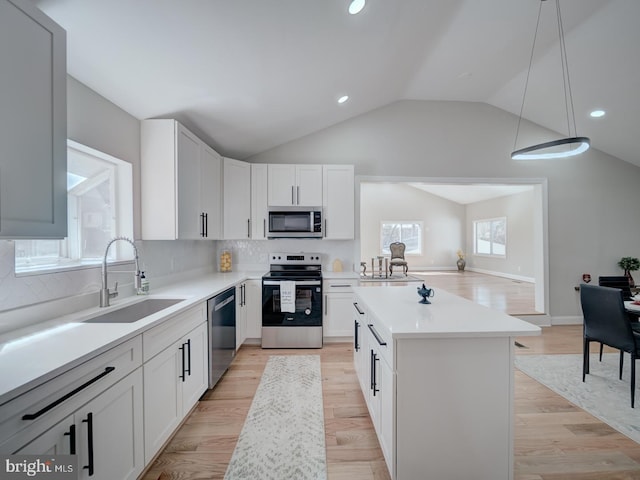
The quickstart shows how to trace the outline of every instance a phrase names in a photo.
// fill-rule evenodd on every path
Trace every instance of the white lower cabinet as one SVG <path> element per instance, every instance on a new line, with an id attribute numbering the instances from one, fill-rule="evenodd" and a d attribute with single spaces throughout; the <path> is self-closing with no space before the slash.
<path id="1" fill-rule="evenodd" d="M 253 279 L 245 282 L 246 286 L 245 294 L 246 296 L 246 339 L 260 339 L 262 332 L 262 281 L 259 279 Z"/>
<path id="2" fill-rule="evenodd" d="M 207 388 L 208 384 L 207 367 L 207 324 L 204 322 L 149 360 L 144 365 L 144 376 L 145 462 L 149 463 L 189 412 Z"/>
<path id="3" fill-rule="evenodd" d="M 368 369 L 370 364 L 367 363 L 368 359 L 368 350 L 366 318 L 365 311 L 359 306 L 357 302 L 352 302 L 352 311 L 354 343 L 354 365 L 359 382 L 363 393 L 367 391 L 367 387 L 366 380 L 369 376 Z"/>
<path id="4" fill-rule="evenodd" d="M 388 468 L 393 479 L 395 478 L 394 471 L 395 460 L 394 449 L 396 408 L 395 403 L 395 377 L 392 365 L 391 339 L 381 335 L 381 328 L 376 328 L 375 319 L 367 312 L 366 307 L 352 301 L 354 325 L 354 338 L 357 334 L 357 343 L 354 343 L 354 360 L 356 372 L 359 380 L 371 419 L 373 424 Z"/>
<path id="5" fill-rule="evenodd" d="M 116 479 L 135 480 L 144 468 L 143 402 L 141 357 L 141 340 L 138 336 L 35 388 L 0 407 L 0 452 L 7 454 L 78 454 L 79 479 L 111 480 Z"/>
<path id="6" fill-rule="evenodd" d="M 75 415 L 77 434 L 77 451 L 80 461 L 80 479 L 111 480 L 115 479 L 135 480 L 144 466 L 142 402 L 142 373 L 140 368 L 81 408 Z"/>
<path id="7" fill-rule="evenodd" d="M 353 298 L 353 286 L 358 285 L 358 280 L 354 279 L 324 279 L 323 284 L 324 307 L 323 322 L 323 337 L 349 337 L 354 334 L 352 322 Z"/>

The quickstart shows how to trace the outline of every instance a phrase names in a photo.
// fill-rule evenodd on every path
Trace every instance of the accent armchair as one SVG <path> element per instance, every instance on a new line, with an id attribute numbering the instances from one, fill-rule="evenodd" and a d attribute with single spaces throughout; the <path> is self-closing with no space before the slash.
<path id="1" fill-rule="evenodd" d="M 394 266 L 402 266 L 404 275 L 406 276 L 408 271 L 408 266 L 404 256 L 406 247 L 404 243 L 400 242 L 394 242 L 389 245 L 391 256 L 389 263 L 389 274 L 392 275 L 392 271 Z"/>

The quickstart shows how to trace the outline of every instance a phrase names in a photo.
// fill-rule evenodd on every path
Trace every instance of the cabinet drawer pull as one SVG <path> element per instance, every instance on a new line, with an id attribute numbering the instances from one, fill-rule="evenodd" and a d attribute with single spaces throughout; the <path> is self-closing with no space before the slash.
<path id="1" fill-rule="evenodd" d="M 360 310 L 360 309 L 357 303 L 355 302 L 353 303 L 354 307 L 360 315 L 364 315 L 365 313 L 364 311 Z"/>
<path id="2" fill-rule="evenodd" d="M 93 423 L 92 412 L 88 412 L 86 420 L 82 420 L 83 423 L 87 423 L 87 434 L 88 456 L 88 464 L 82 467 L 88 471 L 88 475 L 93 477 L 94 471 L 94 456 L 93 433 Z"/>
<path id="3" fill-rule="evenodd" d="M 81 391 L 115 370 L 115 367 L 111 366 L 106 367 L 104 371 L 95 377 L 83 384 L 51 403 L 44 407 L 40 410 L 33 414 L 26 414 L 22 416 L 22 420 L 34 420 Z"/>
<path id="4" fill-rule="evenodd" d="M 76 454 L 76 428 L 75 424 L 71 424 L 68 432 L 64 432 L 64 436 L 69 436 L 70 449 L 69 452 L 72 456 Z"/>
<path id="5" fill-rule="evenodd" d="M 358 321 L 354 319 L 354 348 L 356 352 L 360 350 L 358 332 L 360 325 Z"/>
<path id="6" fill-rule="evenodd" d="M 349 284 L 333 284 L 329 286 L 332 288 L 347 288 L 352 286 Z"/>
<path id="7" fill-rule="evenodd" d="M 372 324 L 368 324 L 368 328 L 369 328 L 371 332 L 374 336 L 379 344 L 379 345 L 384 346 L 388 345 L 387 344 L 378 333 L 375 329 Z"/>

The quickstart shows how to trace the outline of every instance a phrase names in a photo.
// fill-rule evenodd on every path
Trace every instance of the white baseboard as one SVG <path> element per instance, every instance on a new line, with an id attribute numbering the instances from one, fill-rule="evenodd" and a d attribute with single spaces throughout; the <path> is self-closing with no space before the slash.
<path id="1" fill-rule="evenodd" d="M 488 270 L 475 268 L 467 268 L 468 270 L 479 273 L 511 279 L 529 283 L 535 283 L 535 279 L 533 277 L 529 277 L 523 276 Z"/>

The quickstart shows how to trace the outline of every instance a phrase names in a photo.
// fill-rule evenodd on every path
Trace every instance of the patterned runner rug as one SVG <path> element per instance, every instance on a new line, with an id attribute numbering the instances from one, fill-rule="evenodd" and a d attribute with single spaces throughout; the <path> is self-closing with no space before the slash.
<path id="1" fill-rule="evenodd" d="M 569 354 L 563 355 L 516 355 L 515 366 L 526 374 L 549 388 L 584 410 L 640 444 L 640 392 L 636 390 L 636 404 L 633 410 L 630 405 L 630 356 L 625 354 L 622 381 L 618 377 L 619 354 L 615 353 L 603 355 L 602 363 L 598 361 L 598 353 L 590 354 L 590 373 L 582 383 L 582 355 Z M 640 385 L 640 381 L 636 379 L 636 388 Z M 636 369 L 640 370 L 640 365 L 636 365 Z"/>
<path id="2" fill-rule="evenodd" d="M 250 479 L 255 480 L 326 480 L 326 459 L 320 357 L 316 355 L 280 355 L 269 358 L 224 478 L 230 480 Z"/>

